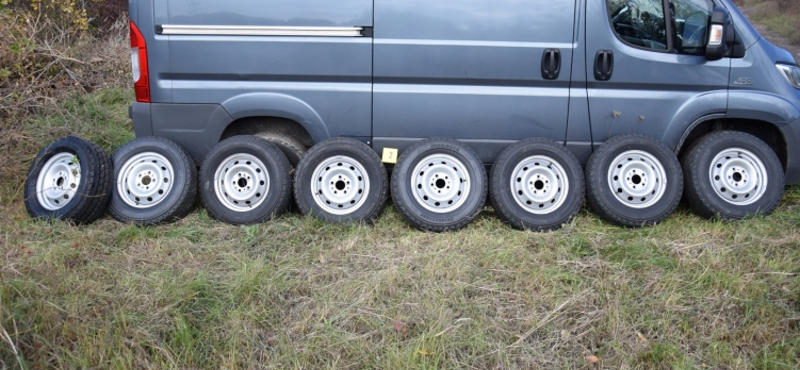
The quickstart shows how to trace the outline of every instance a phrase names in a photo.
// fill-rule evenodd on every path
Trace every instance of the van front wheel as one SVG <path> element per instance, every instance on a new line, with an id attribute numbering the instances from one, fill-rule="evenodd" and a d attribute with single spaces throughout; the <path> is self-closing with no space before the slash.
<path id="1" fill-rule="evenodd" d="M 754 136 L 741 132 L 725 131 L 710 134 L 698 140 L 688 151 L 683 160 L 684 173 L 687 183 L 686 198 L 697 214 L 707 218 L 718 216 L 723 219 L 732 220 L 740 219 L 750 215 L 768 215 L 776 209 L 782 198 L 784 186 L 784 172 L 780 161 L 774 151 L 765 143 Z"/>

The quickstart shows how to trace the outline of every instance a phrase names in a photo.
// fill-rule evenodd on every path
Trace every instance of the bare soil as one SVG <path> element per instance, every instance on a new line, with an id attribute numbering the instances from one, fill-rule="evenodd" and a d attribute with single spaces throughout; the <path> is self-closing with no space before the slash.
<path id="1" fill-rule="evenodd" d="M 787 38 L 775 32 L 768 30 L 767 27 L 753 20 L 752 14 L 756 7 L 757 6 L 738 6 L 742 13 L 750 19 L 752 24 L 761 35 L 763 37 L 775 45 L 789 51 L 794 55 L 796 59 L 800 59 L 800 45 L 794 44 Z"/>

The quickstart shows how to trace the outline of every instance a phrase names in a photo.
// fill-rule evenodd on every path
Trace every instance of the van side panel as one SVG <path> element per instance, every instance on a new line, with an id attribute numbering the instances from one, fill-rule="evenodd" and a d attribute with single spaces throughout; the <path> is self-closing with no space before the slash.
<path id="1" fill-rule="evenodd" d="M 330 37 L 324 36 L 227 34 L 216 30 L 208 34 L 177 33 L 168 35 L 171 70 L 159 76 L 159 83 L 172 86 L 172 104 L 214 104 L 223 106 L 232 119 L 269 115 L 296 120 L 308 130 L 315 142 L 333 136 L 367 136 L 371 135 L 372 43 L 369 37 Z M 232 3 L 213 0 L 168 0 L 168 16 L 165 23 L 156 25 L 165 30 L 171 26 L 194 26 L 201 27 L 222 26 L 230 28 L 245 27 L 368 27 L 372 25 L 372 0 L 347 0 L 334 2 L 319 0 L 245 0 Z M 205 139 L 225 129 L 211 126 L 219 122 L 198 121 L 158 127 L 159 134 L 169 137 L 195 135 Z M 220 136 L 208 138 L 215 142 Z"/>
<path id="2" fill-rule="evenodd" d="M 443 136 L 475 140 L 476 144 L 507 141 L 539 136 L 564 142 L 566 131 L 570 77 L 574 45 L 573 32 L 575 0 L 534 0 L 523 2 L 516 0 L 375 0 L 374 81 L 374 134 L 376 143 L 390 144 L 403 139 Z M 561 72 L 556 80 L 544 80 L 542 73 L 542 62 L 545 49 L 557 49 L 561 56 Z M 483 160 L 491 160 L 493 150 Z M 502 149 L 508 143 L 496 146 Z"/>

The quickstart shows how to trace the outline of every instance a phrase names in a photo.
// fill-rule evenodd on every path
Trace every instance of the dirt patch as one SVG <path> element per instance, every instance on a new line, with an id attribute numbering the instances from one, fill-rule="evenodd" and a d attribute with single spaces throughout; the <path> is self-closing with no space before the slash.
<path id="1" fill-rule="evenodd" d="M 787 38 L 775 32 L 768 30 L 767 27 L 753 20 L 753 14 L 756 10 L 758 6 L 738 6 L 742 13 L 750 19 L 752 24 L 761 35 L 773 44 L 789 51 L 794 55 L 796 59 L 800 59 L 800 45 L 794 44 Z"/>

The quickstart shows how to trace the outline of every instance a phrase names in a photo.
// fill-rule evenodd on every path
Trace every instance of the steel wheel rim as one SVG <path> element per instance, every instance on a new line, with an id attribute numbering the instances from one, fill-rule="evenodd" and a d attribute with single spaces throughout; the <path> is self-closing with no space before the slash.
<path id="1" fill-rule="evenodd" d="M 313 172 L 313 176 L 311 180 L 311 189 L 315 203 L 322 209 L 330 214 L 342 216 L 351 214 L 357 211 L 365 204 L 370 188 L 370 182 L 365 168 L 356 160 L 350 157 L 338 155 L 327 159 L 317 166 Z"/>
<path id="2" fill-rule="evenodd" d="M 649 153 L 637 150 L 623 152 L 611 162 L 608 173 L 608 183 L 612 192 L 617 199 L 627 206 L 636 209 L 643 209 L 651 206 L 661 200 L 665 194 L 668 180 L 665 169 L 659 160 Z"/>
<path id="3" fill-rule="evenodd" d="M 221 162 L 214 174 L 215 194 L 218 200 L 228 209 L 235 212 L 248 212 L 262 204 L 267 196 L 270 184 L 270 177 L 266 167 L 260 159 L 253 155 L 238 153 L 230 156 Z"/>
<path id="4" fill-rule="evenodd" d="M 465 165 L 459 160 L 452 156 L 444 154 L 433 154 L 420 161 L 414 169 L 410 181 L 414 198 L 426 210 L 439 214 L 451 212 L 463 205 L 469 197 L 471 189 L 471 179 Z"/>
<path id="5" fill-rule="evenodd" d="M 117 180 L 117 189 L 121 199 L 128 205 L 140 209 L 150 208 L 160 204 L 171 192 L 174 180 L 174 171 L 169 161 L 162 155 L 152 152 L 145 152 L 132 157 L 121 166 Z"/>
<path id="6" fill-rule="evenodd" d="M 740 148 L 731 148 L 721 152 L 712 160 L 709 172 L 709 179 L 712 187 L 717 195 L 729 204 L 744 206 L 752 204 L 761 199 L 766 192 L 768 184 L 768 177 L 766 168 L 761 159 L 751 152 Z"/>
<path id="7" fill-rule="evenodd" d="M 525 211 L 533 214 L 544 215 L 557 211 L 565 202 L 569 188 L 569 182 L 564 168 L 552 158 L 541 155 L 537 155 L 526 158 L 520 162 L 512 172 L 513 176 L 510 180 L 510 188 L 517 204 Z"/>
<path id="8" fill-rule="evenodd" d="M 49 211 L 57 211 L 65 207 L 74 199 L 81 182 L 81 175 L 80 164 L 75 154 L 69 153 L 59 153 L 48 160 L 42 168 L 36 182 L 36 190 L 37 198 L 41 206 Z"/>

